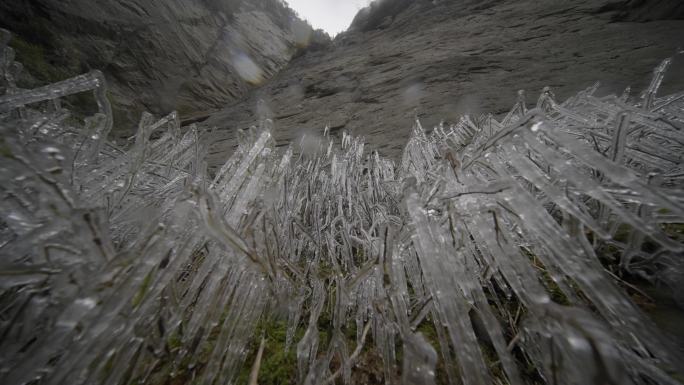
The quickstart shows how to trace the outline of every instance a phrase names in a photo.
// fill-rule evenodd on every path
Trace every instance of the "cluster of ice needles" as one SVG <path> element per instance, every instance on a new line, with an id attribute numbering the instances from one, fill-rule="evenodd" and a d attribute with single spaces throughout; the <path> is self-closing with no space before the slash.
<path id="1" fill-rule="evenodd" d="M 635 302 L 636 281 L 659 287 L 684 305 L 681 228 L 684 221 L 684 92 L 662 97 L 655 96 L 670 60 L 656 68 L 651 86 L 640 96 L 596 96 L 593 87 L 560 104 L 547 89 L 530 110 L 523 97 L 501 122 L 491 116 L 463 117 L 457 125 L 437 127 L 428 134 L 417 122 L 399 165 L 365 148 L 362 137 L 319 137 L 313 151 L 276 148 L 268 120 L 241 135 L 239 145 L 222 167 L 209 172 L 204 158 L 213 137 L 195 126 L 181 127 L 175 113 L 159 119 L 144 113 L 134 140 L 124 148 L 107 140 L 113 123 L 103 76 L 97 71 L 32 90 L 19 89 L 14 82 L 21 68 L 4 36 L 0 56 L 0 384 L 237 384 L 246 367 L 252 384 L 259 380 L 259 362 L 269 360 L 267 321 L 286 325 L 284 349 L 296 356 L 291 384 L 354 383 L 358 365 L 372 356 L 378 360 L 384 383 L 423 384 L 679 384 L 684 360 L 678 348 Z M 81 122 L 60 105 L 60 97 L 92 90 L 100 112 Z"/>

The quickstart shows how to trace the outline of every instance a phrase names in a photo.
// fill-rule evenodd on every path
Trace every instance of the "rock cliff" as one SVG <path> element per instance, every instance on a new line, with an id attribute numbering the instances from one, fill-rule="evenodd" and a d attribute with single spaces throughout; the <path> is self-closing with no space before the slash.
<path id="1" fill-rule="evenodd" d="M 674 55 L 681 45 L 684 28 L 678 1 L 610 1 L 580 0 L 571 2 L 544 0 L 451 0 L 433 1 L 381 0 L 359 13 L 348 32 L 341 34 L 325 49 L 306 53 L 292 61 L 285 69 L 242 101 L 227 108 L 204 122 L 205 126 L 220 128 L 213 151 L 221 154 L 235 145 L 235 131 L 255 124 L 260 113 L 274 117 L 278 139 L 284 143 L 307 131 L 321 132 L 327 124 L 333 132 L 344 130 L 366 136 L 373 148 L 396 157 L 408 137 L 415 114 L 428 128 L 442 121 L 453 122 L 464 112 L 503 114 L 515 103 L 518 89 L 527 90 L 527 103 L 534 103 L 543 87 L 549 85 L 561 100 L 601 80 L 600 93 L 620 93 L 630 85 L 635 96 L 648 85 L 652 71 L 662 59 Z M 684 59 L 676 57 L 665 83 L 664 92 L 682 88 L 684 80 Z"/>
<path id="2" fill-rule="evenodd" d="M 6 0 L 0 3 L 0 26 L 13 31 L 16 37 L 12 43 L 20 60 L 36 78 L 33 83 L 51 82 L 92 69 L 101 69 L 107 78 L 118 124 L 123 127 L 134 127 L 143 109 L 161 115 L 177 109 L 184 119 L 217 109 L 244 97 L 248 91 L 277 73 L 299 49 L 307 45 L 313 37 L 325 40 L 326 36 L 314 31 L 280 0 L 205 0 L 197 1 L 175 0 Z"/>

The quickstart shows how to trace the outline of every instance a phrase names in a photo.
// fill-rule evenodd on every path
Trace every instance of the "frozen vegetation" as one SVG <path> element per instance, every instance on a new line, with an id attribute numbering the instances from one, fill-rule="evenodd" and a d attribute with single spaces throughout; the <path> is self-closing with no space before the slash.
<path id="1" fill-rule="evenodd" d="M 640 95 L 596 96 L 592 87 L 561 103 L 546 89 L 529 111 L 523 94 L 506 118 L 464 116 L 457 125 L 436 127 L 428 134 L 417 121 L 399 164 L 364 149 L 363 137 L 307 137 L 285 149 L 276 149 L 269 119 L 240 134 L 239 146 L 220 169 L 208 173 L 204 156 L 213 135 L 194 126 L 181 127 L 175 113 L 160 119 L 144 113 L 135 137 L 124 147 L 106 140 L 113 122 L 103 77 L 97 71 L 33 90 L 18 89 L 13 82 L 20 70 L 4 35 L 0 50 L 0 352 L 0 384 L 184 384 L 277 383 L 323 384 L 360 382 L 357 368 L 374 357 L 384 383 L 423 384 L 679 384 L 684 360 L 679 349 L 633 301 L 640 288 L 626 282 L 625 276 L 669 293 L 684 307 L 682 224 L 684 220 L 684 92 L 662 97 L 655 95 L 670 61 L 656 68 L 651 86 Z M 60 97 L 92 91 L 100 111 L 82 121 L 60 106 Z"/>

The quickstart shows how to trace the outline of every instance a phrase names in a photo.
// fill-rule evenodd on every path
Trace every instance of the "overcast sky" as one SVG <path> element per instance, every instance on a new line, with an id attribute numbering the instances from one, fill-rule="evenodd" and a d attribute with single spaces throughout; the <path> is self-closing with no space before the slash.
<path id="1" fill-rule="evenodd" d="M 370 3 L 370 0 L 285 0 L 289 5 L 293 9 L 303 18 L 307 20 L 313 27 L 322 29 L 332 36 L 347 29 L 349 25 L 358 11 Z"/>

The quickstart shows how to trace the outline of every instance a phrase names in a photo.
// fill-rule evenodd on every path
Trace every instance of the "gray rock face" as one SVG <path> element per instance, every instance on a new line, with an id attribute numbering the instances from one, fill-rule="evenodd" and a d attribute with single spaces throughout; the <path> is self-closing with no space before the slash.
<path id="1" fill-rule="evenodd" d="M 138 120 L 143 109 L 160 115 L 177 109 L 183 118 L 215 110 L 241 98 L 250 90 L 275 74 L 286 64 L 299 48 L 308 44 L 313 32 L 309 25 L 301 21 L 281 0 L 203 0 L 199 1 L 171 0 L 5 0 L 0 3 L 0 25 L 13 31 L 20 39 L 16 43 L 19 59 L 34 67 L 44 82 L 94 68 L 102 70 L 107 78 L 114 107 L 119 111 L 116 123 L 130 125 Z"/>
<path id="2" fill-rule="evenodd" d="M 210 117 L 203 125 L 219 128 L 213 150 L 217 163 L 234 144 L 236 131 L 257 123 L 260 114 L 274 117 L 277 139 L 282 143 L 296 138 L 303 132 L 321 132 L 327 124 L 334 133 L 344 130 L 365 136 L 374 148 L 387 155 L 398 156 L 411 130 L 414 116 L 418 116 L 425 127 L 432 127 L 441 121 L 454 122 L 465 112 L 503 114 L 516 102 L 518 89 L 526 89 L 529 103 L 534 103 L 543 87 L 549 85 L 561 100 L 601 80 L 599 94 L 620 93 L 628 86 L 632 86 L 634 97 L 649 84 L 653 68 L 662 60 L 675 54 L 684 36 L 684 20 L 671 20 L 673 14 L 661 10 L 680 2 L 597 1 L 507 0 L 471 1 L 385 0 L 360 13 L 349 31 L 338 36 L 330 47 L 297 57 L 280 73 L 245 99 Z M 684 87 L 684 59 L 677 56 L 664 82 L 663 93 Z M 659 19 L 641 24 L 628 20 Z"/>
<path id="3" fill-rule="evenodd" d="M 684 2 L 677 0 L 624 0 L 606 4 L 600 11 L 614 12 L 612 19 L 615 21 L 634 21 L 643 22 L 661 20 L 684 20 Z"/>

